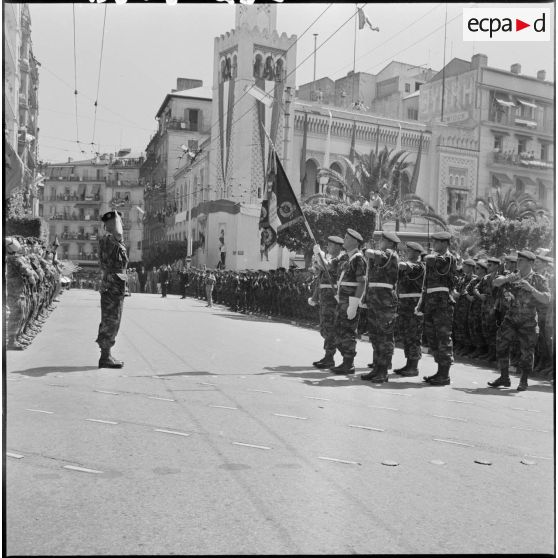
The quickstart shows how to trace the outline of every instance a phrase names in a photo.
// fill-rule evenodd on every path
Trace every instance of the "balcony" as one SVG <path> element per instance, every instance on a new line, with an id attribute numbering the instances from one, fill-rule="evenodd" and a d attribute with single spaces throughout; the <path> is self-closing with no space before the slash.
<path id="1" fill-rule="evenodd" d="M 138 180 L 127 180 L 107 179 L 106 183 L 108 187 L 138 187 L 140 186 L 139 179 L 138 177 Z"/>
<path id="2" fill-rule="evenodd" d="M 100 219 L 99 215 L 92 215 L 94 216 L 86 215 L 82 216 L 80 215 L 60 214 L 56 214 L 49 217 L 50 220 L 65 221 L 72 221 L 85 222 L 89 223 L 99 221 Z"/>
<path id="3" fill-rule="evenodd" d="M 493 152 L 492 162 L 496 164 L 507 165 L 538 170 L 550 170 L 554 168 L 554 164 L 552 162 L 544 161 L 530 157 L 529 154 L 505 153 Z"/>
<path id="4" fill-rule="evenodd" d="M 115 168 L 136 167 L 140 167 L 144 162 L 144 157 L 135 158 L 117 159 L 111 164 L 110 163 L 110 168 Z"/>
<path id="5" fill-rule="evenodd" d="M 542 120 L 539 120 L 514 114 L 510 112 L 491 111 L 488 117 L 488 121 L 494 124 L 518 129 L 520 128 L 527 131 L 536 131 L 550 133 L 552 132 L 552 123 L 548 123 Z"/>
<path id="6" fill-rule="evenodd" d="M 96 204 L 100 203 L 100 195 L 88 196 L 82 197 L 75 194 L 66 195 L 64 194 L 58 194 L 58 195 L 47 197 L 46 200 L 54 202 L 59 201 L 79 203 L 89 203 Z"/>
<path id="7" fill-rule="evenodd" d="M 28 106 L 27 97 L 25 93 L 19 93 L 19 104 L 20 108 L 28 109 Z"/>
<path id="8" fill-rule="evenodd" d="M 79 241 L 88 242 L 97 241 L 98 237 L 96 233 L 92 233 L 62 232 L 60 236 L 60 240 L 71 241 Z"/>
<path id="9" fill-rule="evenodd" d="M 45 178 L 51 181 L 60 181 L 83 182 L 94 182 L 101 183 L 106 181 L 105 177 L 96 178 L 98 177 L 81 176 L 73 174 L 70 175 L 62 176 L 54 176 L 50 175 Z"/>
<path id="10" fill-rule="evenodd" d="M 63 253 L 60 257 L 60 259 L 69 260 L 76 262 L 93 262 L 98 263 L 98 255 L 95 253 L 83 253 L 79 254 Z"/>

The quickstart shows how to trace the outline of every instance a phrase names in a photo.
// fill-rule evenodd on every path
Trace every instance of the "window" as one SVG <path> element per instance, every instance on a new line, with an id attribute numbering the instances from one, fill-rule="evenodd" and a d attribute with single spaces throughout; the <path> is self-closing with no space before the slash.
<path id="1" fill-rule="evenodd" d="M 407 118 L 410 120 L 418 120 L 418 109 L 412 108 L 408 108 L 407 111 Z"/>
<path id="2" fill-rule="evenodd" d="M 409 83 L 405 83 L 405 91 L 406 93 L 410 93 L 411 89 L 411 85 Z"/>
<path id="3" fill-rule="evenodd" d="M 187 113 L 186 111 L 188 125 L 187 128 L 191 131 L 199 131 L 199 109 L 187 109 Z"/>
<path id="4" fill-rule="evenodd" d="M 194 152 L 198 150 L 198 140 L 188 140 L 188 146 L 189 150 L 194 151 Z"/>
<path id="5" fill-rule="evenodd" d="M 501 153 L 503 149 L 503 136 L 495 136 L 494 139 L 494 151 L 497 151 Z"/>
<path id="6" fill-rule="evenodd" d="M 540 203 L 544 203 L 547 201 L 546 196 L 546 189 L 543 183 L 539 181 L 539 201 Z"/>
<path id="7" fill-rule="evenodd" d="M 516 177 L 516 192 L 519 194 L 525 193 L 525 185 L 521 179 Z"/>
<path id="8" fill-rule="evenodd" d="M 521 137 L 518 141 L 518 155 L 527 151 L 527 140 L 522 138 Z"/>
<path id="9" fill-rule="evenodd" d="M 548 158 L 549 149 L 548 151 L 548 144 L 544 143 L 541 145 L 540 157 L 541 161 L 546 161 L 550 160 Z"/>
<path id="10" fill-rule="evenodd" d="M 423 83 L 417 82 L 415 82 L 415 91 L 419 91 L 422 84 Z"/>

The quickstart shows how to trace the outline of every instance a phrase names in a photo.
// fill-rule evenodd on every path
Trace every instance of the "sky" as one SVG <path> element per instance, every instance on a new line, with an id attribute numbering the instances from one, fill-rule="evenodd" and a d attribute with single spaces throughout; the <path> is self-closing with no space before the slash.
<path id="1" fill-rule="evenodd" d="M 136 4 L 30 4 L 34 56 L 41 64 L 39 76 L 39 160 L 54 162 L 91 158 L 95 142 L 95 151 L 110 153 L 122 148 L 131 148 L 134 155 L 143 152 L 156 128 L 155 115 L 166 95 L 176 86 L 176 77 L 202 79 L 205 86 L 212 87 L 214 38 L 234 27 L 235 7 L 224 2 L 212 4 L 180 3 L 173 5 L 146 2 Z M 444 21 L 447 8 L 446 62 L 455 57 L 469 60 L 475 52 L 488 55 L 488 65 L 508 70 L 513 63 L 521 63 L 522 74 L 536 76 L 537 70 L 546 69 L 548 80 L 555 80 L 554 42 L 463 42 L 462 37 L 463 7 L 505 7 L 511 4 L 442 3 L 400 3 L 366 4 L 364 11 L 379 33 L 366 28 L 357 32 L 356 53 L 356 71 L 376 73 L 393 60 L 441 70 L 444 58 Z M 298 36 L 296 86 L 312 81 L 314 40 L 313 33 L 317 33 L 316 77 L 340 78 L 352 70 L 355 29 L 355 4 L 327 3 L 277 4 L 277 30 Z M 552 7 L 550 25 L 554 25 L 554 4 L 515 4 L 516 7 Z M 76 97 L 73 90 L 78 90 L 76 119 Z M 73 20 L 75 7 L 75 39 Z"/>

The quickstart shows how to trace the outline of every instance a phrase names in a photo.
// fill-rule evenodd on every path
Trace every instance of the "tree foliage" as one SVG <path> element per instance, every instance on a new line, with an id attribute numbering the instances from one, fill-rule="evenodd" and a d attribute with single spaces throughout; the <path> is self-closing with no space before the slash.
<path id="1" fill-rule="evenodd" d="M 318 243 L 324 247 L 327 242 L 327 236 L 334 235 L 344 237 L 347 228 L 351 228 L 359 232 L 363 237 L 365 241 L 372 240 L 376 222 L 376 213 L 373 209 L 355 204 L 336 203 L 327 205 L 305 204 L 301 207 L 306 217 Z M 292 251 L 304 254 L 307 259 L 312 252 L 313 242 L 310 237 L 303 222 L 300 222 L 278 233 L 277 240 L 278 244 Z"/>
<path id="2" fill-rule="evenodd" d="M 48 228 L 46 222 L 42 219 L 38 217 L 21 217 L 19 218 L 8 218 L 6 221 L 4 234 L 7 236 L 11 235 L 29 238 L 30 237 L 37 238 L 46 241 L 48 234 Z"/>
<path id="3" fill-rule="evenodd" d="M 550 213 L 547 209 L 541 206 L 534 197 L 527 193 L 520 193 L 513 189 L 509 189 L 503 193 L 500 189 L 497 189 L 494 196 L 486 198 L 477 198 L 474 205 L 485 219 L 510 220 L 519 220 L 529 218 L 534 218 L 538 215 L 549 215 Z"/>

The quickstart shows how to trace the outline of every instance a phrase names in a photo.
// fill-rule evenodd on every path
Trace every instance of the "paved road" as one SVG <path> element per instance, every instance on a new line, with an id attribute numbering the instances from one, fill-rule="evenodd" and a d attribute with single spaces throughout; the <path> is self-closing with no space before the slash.
<path id="1" fill-rule="evenodd" d="M 201 301 L 136 294 L 126 299 L 122 328 L 114 353 L 127 362 L 124 370 L 97 370 L 98 351 L 94 341 L 100 313 L 98 294 L 87 290 L 68 291 L 33 344 L 26 351 L 7 354 L 6 531 L 8 554 L 173 554 L 438 553 L 554 553 L 553 393 L 550 384 L 534 381 L 529 391 L 491 390 L 485 386 L 497 373 L 470 365 L 454 365 L 451 387 L 427 387 L 418 378 L 396 379 L 378 387 L 354 377 L 335 377 L 308 365 L 322 354 L 317 331 L 207 307 Z M 362 372 L 371 358 L 370 344 L 359 342 L 356 364 Z M 426 354 L 420 364 L 425 373 L 433 369 L 433 359 Z M 395 368 L 403 363 L 402 351 L 396 349 Z"/>

